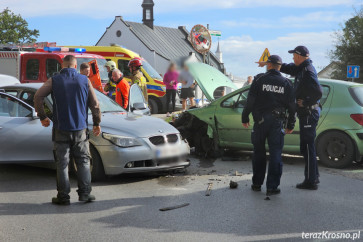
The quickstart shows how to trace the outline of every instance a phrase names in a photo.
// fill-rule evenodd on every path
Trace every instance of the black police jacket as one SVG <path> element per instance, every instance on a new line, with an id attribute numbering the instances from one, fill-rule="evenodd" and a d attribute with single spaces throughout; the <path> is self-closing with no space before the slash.
<path id="1" fill-rule="evenodd" d="M 292 84 L 289 80 L 282 76 L 280 72 L 276 70 L 272 69 L 263 74 L 260 74 L 255 77 L 252 83 L 248 96 L 247 100 L 247 104 L 243 111 L 242 116 L 242 123 L 249 123 L 249 115 L 252 111 L 253 118 L 255 123 L 261 121 L 263 115 L 267 113 L 271 113 L 275 110 L 288 110 L 289 116 L 288 115 L 287 128 L 289 129 L 293 129 L 296 121 L 295 114 L 295 103 Z"/>
<path id="2" fill-rule="evenodd" d="M 319 103 L 322 96 L 322 89 L 320 84 L 318 80 L 316 71 L 310 59 L 307 59 L 297 67 L 294 63 L 287 64 L 283 64 L 280 71 L 295 77 L 294 87 L 294 91 L 296 100 L 301 99 L 303 100 L 303 104 L 305 108 L 307 108 Z M 298 111 L 299 114 L 299 108 Z"/>

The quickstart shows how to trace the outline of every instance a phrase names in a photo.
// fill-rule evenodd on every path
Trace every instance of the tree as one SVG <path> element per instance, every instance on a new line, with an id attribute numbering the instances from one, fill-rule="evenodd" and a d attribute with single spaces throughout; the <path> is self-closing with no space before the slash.
<path id="1" fill-rule="evenodd" d="M 335 36 L 336 40 L 334 48 L 336 48 L 330 52 L 330 58 L 332 62 L 336 62 L 336 68 L 333 72 L 333 78 L 343 80 L 347 80 L 347 65 L 357 65 L 363 68 L 363 7 L 360 10 L 356 12 L 355 16 L 346 21 L 341 31 L 336 31 Z M 355 81 L 363 83 L 363 71 L 361 71 L 359 79 L 355 79 Z"/>
<path id="2" fill-rule="evenodd" d="M 24 43 L 28 43 L 35 42 L 37 37 L 39 36 L 39 30 L 33 29 L 35 30 L 29 30 L 27 21 L 20 16 L 21 15 L 16 15 L 11 11 L 7 8 L 0 12 L 0 44 L 9 44 Z"/>

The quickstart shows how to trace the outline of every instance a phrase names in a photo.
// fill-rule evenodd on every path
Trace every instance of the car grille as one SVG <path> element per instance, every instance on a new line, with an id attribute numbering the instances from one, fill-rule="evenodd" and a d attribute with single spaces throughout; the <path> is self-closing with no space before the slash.
<path id="1" fill-rule="evenodd" d="M 178 140 L 178 136 L 175 134 L 169 134 L 171 135 L 167 135 L 167 139 L 168 143 L 176 143 Z"/>
<path id="2" fill-rule="evenodd" d="M 165 142 L 165 140 L 163 136 L 153 136 L 155 137 L 151 137 L 149 138 L 150 142 L 157 146 L 159 145 L 163 145 Z"/>
<path id="3" fill-rule="evenodd" d="M 149 138 L 150 142 L 155 145 L 158 146 L 165 144 L 166 142 L 172 144 L 173 144 L 177 143 L 178 139 L 179 139 L 177 134 L 170 134 L 166 136 L 166 140 L 164 136 L 154 136 Z"/>

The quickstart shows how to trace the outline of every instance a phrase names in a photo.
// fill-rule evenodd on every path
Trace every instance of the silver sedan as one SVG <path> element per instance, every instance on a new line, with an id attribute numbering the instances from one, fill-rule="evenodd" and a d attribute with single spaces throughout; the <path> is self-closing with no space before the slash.
<path id="1" fill-rule="evenodd" d="M 187 157 L 190 151 L 188 143 L 182 139 L 178 131 L 163 120 L 142 114 L 148 113 L 140 88 L 134 84 L 130 89 L 130 109 L 126 110 L 100 92 L 95 92 L 99 101 L 102 114 L 102 135 L 96 137 L 90 132 L 91 171 L 93 180 L 102 180 L 107 175 L 114 175 L 125 173 L 147 172 L 180 169 L 190 165 Z M 33 107 L 33 98 L 36 91 L 40 88 L 41 84 L 25 84 L 1 87 L 0 96 L 0 163 L 21 163 L 54 164 L 51 135 L 53 129 L 42 127 Z M 45 101 L 45 107 L 48 117 L 52 119 L 52 100 L 50 96 Z M 71 169 L 75 169 L 75 165 L 70 164 Z M 92 122 L 89 122 L 89 128 L 92 129 Z M 89 121 L 93 120 L 90 115 Z"/>

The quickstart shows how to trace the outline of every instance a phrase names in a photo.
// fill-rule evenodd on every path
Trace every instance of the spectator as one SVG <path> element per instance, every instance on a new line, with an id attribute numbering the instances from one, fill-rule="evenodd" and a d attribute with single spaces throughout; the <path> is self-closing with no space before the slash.
<path id="1" fill-rule="evenodd" d="M 253 78 L 253 76 L 248 76 L 247 80 L 244 84 L 243 87 L 245 87 L 252 84 Z"/>
<path id="2" fill-rule="evenodd" d="M 170 112 L 174 112 L 175 111 L 175 107 L 177 88 L 179 74 L 177 70 L 176 65 L 175 63 L 171 63 L 167 71 L 164 76 L 163 81 L 166 86 L 166 97 L 167 113 L 167 117 L 171 116 L 170 115 Z M 172 102 L 172 109 L 170 109 L 170 102 Z"/>

